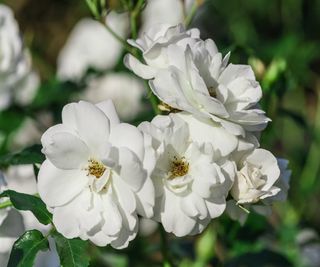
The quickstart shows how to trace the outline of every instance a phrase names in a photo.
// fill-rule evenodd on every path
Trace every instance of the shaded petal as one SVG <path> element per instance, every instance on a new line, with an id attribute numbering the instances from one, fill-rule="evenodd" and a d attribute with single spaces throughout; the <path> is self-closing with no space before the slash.
<path id="1" fill-rule="evenodd" d="M 255 80 L 254 72 L 253 71 L 250 65 L 241 65 L 229 64 L 222 73 L 219 78 L 218 81 L 220 83 L 227 85 L 232 81 L 239 77 L 243 77 L 249 80 Z"/>
<path id="2" fill-rule="evenodd" d="M 134 126 L 131 125 L 126 123 L 120 123 L 111 129 L 111 132 L 109 140 L 112 145 L 119 148 L 124 147 L 129 149 L 135 153 L 138 157 L 142 162 L 144 158 L 144 142 L 142 133 Z"/>
<path id="3" fill-rule="evenodd" d="M 224 211 L 226 207 L 226 201 L 224 197 L 220 198 L 214 198 L 207 200 L 206 198 L 205 202 L 208 209 L 209 214 L 211 218 L 215 218 L 221 216 Z"/>
<path id="4" fill-rule="evenodd" d="M 153 210 L 155 199 L 155 192 L 153 184 L 150 178 L 147 178 L 144 183 L 141 189 L 135 194 L 137 203 L 137 210 L 138 214 L 142 216 L 147 218 L 151 218 L 153 215 Z"/>
<path id="5" fill-rule="evenodd" d="M 191 232 L 195 225 L 197 221 L 185 214 L 181 209 L 180 202 L 181 198 L 176 196 L 170 190 L 165 190 L 165 195 L 163 199 L 162 198 L 163 203 L 162 207 L 163 209 L 161 212 L 161 221 L 166 231 L 174 233 L 175 235 L 179 237 L 187 235 Z"/>
<path id="6" fill-rule="evenodd" d="M 124 58 L 124 63 L 126 67 L 130 69 L 138 76 L 146 80 L 151 79 L 156 75 L 156 70 L 153 68 L 140 62 L 140 61 L 131 55 L 129 54 L 127 54 Z"/>
<path id="7" fill-rule="evenodd" d="M 124 148 L 120 148 L 119 151 L 119 164 L 121 168 L 120 171 L 119 176 L 133 189 L 131 190 L 137 191 L 141 188 L 147 176 L 147 171 L 143 169 L 142 163 L 136 155 L 128 149 Z"/>
<path id="8" fill-rule="evenodd" d="M 73 201 L 62 207 L 58 207 L 54 209 L 53 218 L 53 222 L 58 232 L 62 234 L 67 238 L 69 238 L 69 239 L 78 237 L 81 233 L 80 225 L 78 221 L 77 215 L 78 214 L 74 213 L 82 207 L 79 207 L 77 201 Z"/>
<path id="9" fill-rule="evenodd" d="M 190 135 L 191 139 L 197 142 L 202 143 L 211 143 L 214 149 L 219 151 L 221 154 L 221 156 L 225 156 L 229 154 L 234 150 L 235 150 L 238 144 L 238 139 L 233 135 L 228 132 L 223 128 L 215 124 L 209 120 L 202 120 L 198 119 L 191 115 L 184 112 L 180 112 L 182 113 L 177 113 L 177 116 L 179 116 L 188 123 L 189 127 Z"/>
<path id="10" fill-rule="evenodd" d="M 116 194 L 117 199 L 120 205 L 124 211 L 130 214 L 134 212 L 136 209 L 136 203 L 134 195 L 130 187 L 118 176 L 114 173 L 113 176 L 113 189 Z"/>
<path id="11" fill-rule="evenodd" d="M 208 213 L 208 212 L 205 201 L 195 193 L 192 193 L 187 196 L 182 198 L 181 201 L 181 207 L 184 213 L 189 216 L 192 217 L 196 217 L 200 219 L 204 219 L 207 217 Z"/>
<path id="12" fill-rule="evenodd" d="M 109 120 L 110 122 L 110 126 L 111 128 L 116 125 L 120 123 L 120 120 L 117 113 L 116 109 L 112 100 L 108 100 L 101 102 L 96 104 L 96 105 L 99 109 L 103 111 L 103 112 Z"/>

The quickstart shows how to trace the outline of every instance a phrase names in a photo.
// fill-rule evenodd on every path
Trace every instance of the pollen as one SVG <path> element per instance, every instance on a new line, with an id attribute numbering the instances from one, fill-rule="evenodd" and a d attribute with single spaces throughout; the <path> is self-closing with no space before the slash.
<path id="1" fill-rule="evenodd" d="M 183 176 L 187 174 L 189 170 L 189 164 L 185 159 L 184 157 L 180 158 L 174 156 L 174 158 L 170 165 L 169 178 L 167 178 L 171 180 L 174 179 L 174 178 Z"/>
<path id="2" fill-rule="evenodd" d="M 86 169 L 88 172 L 87 176 L 92 175 L 96 177 L 97 179 L 101 177 L 104 173 L 106 169 L 106 168 L 102 163 L 98 161 L 93 159 L 90 159 L 88 160 L 89 164 L 87 169 Z"/>

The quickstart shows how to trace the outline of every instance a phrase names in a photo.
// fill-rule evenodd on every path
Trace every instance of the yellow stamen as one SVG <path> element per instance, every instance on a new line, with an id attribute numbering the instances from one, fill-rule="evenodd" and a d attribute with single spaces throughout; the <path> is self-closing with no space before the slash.
<path id="1" fill-rule="evenodd" d="M 171 163 L 169 175 L 169 179 L 171 180 L 177 177 L 179 177 L 183 176 L 187 174 L 189 170 L 189 164 L 185 159 L 184 157 L 180 158 L 178 158 L 175 156 L 174 155 L 174 159 Z"/>
<path id="2" fill-rule="evenodd" d="M 91 159 L 89 159 L 89 165 L 87 169 L 88 173 L 87 175 L 92 175 L 96 177 L 97 179 L 101 177 L 104 173 L 106 169 L 106 168 L 101 162 Z"/>

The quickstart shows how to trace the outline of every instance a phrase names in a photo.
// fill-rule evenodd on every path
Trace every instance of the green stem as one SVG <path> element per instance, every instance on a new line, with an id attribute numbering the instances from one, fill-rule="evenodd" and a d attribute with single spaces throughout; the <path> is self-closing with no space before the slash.
<path id="1" fill-rule="evenodd" d="M 132 54 L 136 54 L 135 53 L 132 48 L 126 41 L 127 40 L 121 39 L 123 38 L 119 36 L 116 32 L 111 29 L 107 23 L 102 20 L 101 19 L 101 23 L 103 23 L 105 27 L 112 36 L 121 43 L 126 51 Z"/>
<path id="2" fill-rule="evenodd" d="M 194 1 L 194 2 L 189 13 L 187 15 L 184 21 L 185 26 L 188 27 L 192 21 L 193 18 L 198 8 L 199 4 L 198 5 L 197 1 Z"/>
<path id="3" fill-rule="evenodd" d="M 12 202 L 10 200 L 6 200 L 8 201 L 5 201 L 1 203 L 0 204 L 0 209 L 4 209 L 8 207 L 11 207 L 12 206 Z"/>
<path id="4" fill-rule="evenodd" d="M 169 256 L 168 242 L 166 233 L 162 225 L 159 225 L 160 238 L 161 242 L 161 250 L 163 258 L 163 267 L 173 267 L 173 265 L 170 261 Z"/>
<path id="5" fill-rule="evenodd" d="M 148 92 L 148 96 L 147 97 L 149 100 L 151 104 L 154 114 L 155 115 L 159 115 L 160 113 L 160 111 L 158 107 L 158 100 L 156 96 L 155 96 L 150 88 L 150 87 L 147 81 L 144 81 L 145 87 L 146 88 Z"/>

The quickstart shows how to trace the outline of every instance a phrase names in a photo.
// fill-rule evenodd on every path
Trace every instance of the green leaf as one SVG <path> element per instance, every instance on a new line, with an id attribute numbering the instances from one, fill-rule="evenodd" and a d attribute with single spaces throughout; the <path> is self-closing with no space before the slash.
<path id="1" fill-rule="evenodd" d="M 49 249 L 49 243 L 46 237 L 44 237 L 40 231 L 36 230 L 31 230 L 26 232 L 15 242 L 12 250 L 10 256 L 9 260 L 8 267 L 30 267 L 34 266 L 34 261 L 36 256 L 39 251 L 45 251 Z"/>
<path id="2" fill-rule="evenodd" d="M 68 239 L 63 236 L 57 232 L 52 233 L 52 235 L 55 240 L 57 250 L 59 255 L 61 267 L 85 267 L 89 266 L 89 257 L 87 254 L 88 242 L 82 240 L 78 238 L 74 239 Z"/>
<path id="3" fill-rule="evenodd" d="M 31 211 L 38 220 L 41 223 L 46 225 L 52 222 L 52 215 L 47 209 L 45 204 L 40 198 L 35 196 L 17 192 L 12 190 L 7 190 L 0 194 L 0 198 L 5 197 L 9 197 L 13 205 L 16 209 L 21 210 Z"/>
<path id="4" fill-rule="evenodd" d="M 17 165 L 26 164 L 30 164 L 41 163 L 45 160 L 45 156 L 41 153 L 41 150 L 42 146 L 38 144 L 28 147 L 21 151 L 16 153 L 12 153 L 1 156 L 0 157 L 0 166 Z"/>

